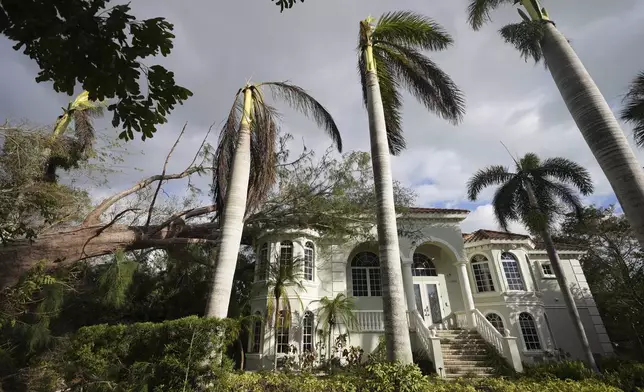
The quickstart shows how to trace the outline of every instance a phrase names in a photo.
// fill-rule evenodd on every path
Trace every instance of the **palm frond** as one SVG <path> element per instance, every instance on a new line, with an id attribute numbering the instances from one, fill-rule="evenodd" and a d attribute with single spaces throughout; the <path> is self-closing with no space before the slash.
<path id="1" fill-rule="evenodd" d="M 641 72 L 633 81 L 628 92 L 624 98 L 625 105 L 621 113 L 621 119 L 626 122 L 633 124 L 633 134 L 636 144 L 640 147 L 644 147 L 644 72 Z"/>
<path id="2" fill-rule="evenodd" d="M 547 191 L 559 200 L 562 205 L 573 211 L 578 218 L 583 217 L 583 204 L 573 188 L 565 184 L 553 181 L 544 181 L 543 184 Z M 559 211 L 560 213 L 564 213 L 566 211 Z"/>
<path id="3" fill-rule="evenodd" d="M 514 24 L 510 24 L 505 26 L 498 31 L 506 42 L 512 45 L 519 51 L 522 58 L 527 62 L 529 58 L 532 58 L 536 64 L 543 60 L 547 69 L 547 64 L 544 59 L 541 44 L 544 34 L 544 21 L 524 21 Z"/>
<path id="4" fill-rule="evenodd" d="M 516 166 L 517 172 L 527 172 L 535 170 L 539 168 L 541 164 L 540 158 L 534 153 L 527 153 L 518 161 Z"/>
<path id="5" fill-rule="evenodd" d="M 443 118 L 455 124 L 461 121 L 465 111 L 465 102 L 464 95 L 448 75 L 439 68 L 435 63 L 418 51 L 400 46 L 391 44 L 374 47 L 374 55 L 376 54 L 393 69 L 397 77 L 417 99 L 431 111 Z"/>
<path id="6" fill-rule="evenodd" d="M 576 188 L 584 195 L 590 195 L 593 191 L 593 183 L 589 172 L 584 167 L 570 160 L 563 158 L 556 157 L 544 160 L 536 171 L 539 175 L 550 177 L 563 182 L 572 184 Z"/>
<path id="7" fill-rule="evenodd" d="M 342 139 L 336 124 L 330 113 L 316 100 L 303 89 L 301 87 L 284 82 L 271 82 L 261 84 L 268 86 L 271 90 L 275 98 L 283 99 L 286 102 L 294 109 L 299 111 L 308 117 L 312 118 L 318 125 L 325 130 L 336 146 L 339 152 L 342 152 Z"/>
<path id="8" fill-rule="evenodd" d="M 491 20 L 490 17 L 490 12 L 499 6 L 503 4 L 509 4 L 515 0 L 471 0 L 467 10 L 468 16 L 468 22 L 473 29 L 477 30 L 481 28 L 483 24 Z"/>
<path id="9" fill-rule="evenodd" d="M 241 89 L 236 94 L 230 111 L 220 133 L 218 145 L 214 155 L 213 164 L 213 177 L 212 188 L 213 198 L 218 211 L 223 211 L 225 203 L 225 197 L 238 136 L 238 128 L 240 124 L 241 112 L 243 109 L 240 95 Z"/>
<path id="10" fill-rule="evenodd" d="M 393 78 L 392 72 L 382 60 L 378 58 L 375 52 L 376 69 L 384 110 L 386 128 L 390 153 L 397 156 L 406 146 L 402 130 L 402 118 L 401 113 L 402 103 L 402 99 L 398 90 L 399 85 Z M 361 80 L 364 106 L 367 105 L 366 69 L 364 56 L 359 53 L 358 64 L 358 69 Z"/>
<path id="11" fill-rule="evenodd" d="M 484 188 L 494 185 L 499 185 L 511 180 L 515 174 L 509 172 L 508 168 L 498 165 L 493 166 L 489 166 L 476 172 L 468 181 L 466 187 L 469 200 L 474 201 L 476 200 L 479 194 Z"/>
<path id="12" fill-rule="evenodd" d="M 429 17 L 409 11 L 397 11 L 385 13 L 381 16 L 373 31 L 372 38 L 375 47 L 379 42 L 394 44 L 412 48 L 431 50 L 444 50 L 453 43 L 451 36 L 443 29 L 444 28 Z"/>
<path id="13" fill-rule="evenodd" d="M 251 165 L 247 204 L 247 215 L 259 208 L 269 193 L 276 181 L 277 175 L 277 170 L 276 143 L 278 131 L 278 113 L 274 108 L 264 102 L 259 90 L 255 89 L 253 92 L 253 107 L 251 119 Z"/>
<path id="14" fill-rule="evenodd" d="M 554 218 L 562 211 L 555 198 L 549 190 L 543 183 L 543 179 L 539 178 L 533 178 L 523 175 L 521 178 L 523 184 L 516 198 L 517 211 L 520 217 L 521 222 L 533 232 L 537 233 L 549 226 Z M 528 185 L 533 189 L 538 205 L 532 206 L 528 192 Z"/>
<path id="15" fill-rule="evenodd" d="M 516 202 L 517 198 L 517 194 L 520 190 L 521 186 L 521 181 L 519 177 L 513 176 L 505 181 L 502 186 L 497 189 L 492 201 L 495 217 L 499 225 L 504 231 L 508 231 L 509 223 L 520 219 Z M 491 175 L 489 179 L 494 179 Z"/>

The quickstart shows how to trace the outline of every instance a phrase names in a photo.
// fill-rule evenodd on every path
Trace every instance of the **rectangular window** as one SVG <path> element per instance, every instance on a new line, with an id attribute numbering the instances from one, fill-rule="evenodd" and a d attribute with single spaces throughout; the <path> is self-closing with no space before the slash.
<path id="1" fill-rule="evenodd" d="M 380 268 L 368 268 L 369 275 L 370 291 L 370 296 L 382 296 L 382 292 L 380 272 Z"/>
<path id="2" fill-rule="evenodd" d="M 305 250 L 304 271 L 305 279 L 311 281 L 313 280 L 314 254 L 314 249 L 310 247 L 306 246 Z"/>
<path id="3" fill-rule="evenodd" d="M 519 268 L 518 262 L 515 259 L 510 261 L 502 261 L 503 268 L 504 272 L 508 285 L 508 290 L 525 291 L 525 285 L 522 278 Z"/>
<path id="4" fill-rule="evenodd" d="M 302 342 L 303 346 L 302 348 L 303 352 L 313 352 L 313 314 L 308 312 L 304 319 L 304 323 L 302 331 L 303 340 Z"/>
<path id="5" fill-rule="evenodd" d="M 254 325 L 253 332 L 253 342 L 251 350 L 251 352 L 256 353 L 260 353 L 261 339 L 262 325 L 261 321 L 257 320 Z"/>
<path id="6" fill-rule="evenodd" d="M 541 264 L 541 266 L 544 277 L 551 277 L 555 276 L 554 272 L 552 269 L 552 268 L 551 264 Z"/>
<path id="7" fill-rule="evenodd" d="M 289 353 L 289 328 L 283 324 L 285 324 L 285 320 L 283 314 L 282 314 L 279 319 L 277 331 L 277 345 L 278 353 Z"/>
<path id="8" fill-rule="evenodd" d="M 363 268 L 353 268 L 352 273 L 352 280 L 353 296 L 359 297 L 364 296 L 369 296 L 367 274 L 367 269 Z"/>
<path id="9" fill-rule="evenodd" d="M 487 262 L 483 263 L 478 263 L 472 264 L 473 273 L 477 289 L 477 292 L 490 292 L 495 291 L 491 272 L 489 266 Z"/>

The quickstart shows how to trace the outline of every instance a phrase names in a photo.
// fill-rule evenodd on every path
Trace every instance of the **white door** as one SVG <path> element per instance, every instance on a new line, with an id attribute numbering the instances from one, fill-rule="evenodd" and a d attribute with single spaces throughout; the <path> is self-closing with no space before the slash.
<path id="1" fill-rule="evenodd" d="M 447 314 L 446 309 L 449 305 L 444 280 L 437 277 L 430 278 L 425 276 L 422 280 L 418 280 L 414 282 L 414 289 L 416 308 L 425 321 L 426 325 L 429 326 L 440 324 Z"/>

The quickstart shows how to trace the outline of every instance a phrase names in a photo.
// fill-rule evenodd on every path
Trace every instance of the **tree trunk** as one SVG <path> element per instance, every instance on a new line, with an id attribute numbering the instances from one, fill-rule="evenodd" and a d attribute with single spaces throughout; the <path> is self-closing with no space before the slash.
<path id="1" fill-rule="evenodd" d="M 375 67 L 368 67 L 366 74 L 367 105 L 371 146 L 371 154 L 374 176 L 374 181 L 377 200 L 377 228 L 378 232 L 381 273 L 384 324 L 387 348 L 387 357 L 389 361 L 400 361 L 405 364 L 413 362 L 406 310 L 406 302 L 403 284 L 398 235 L 388 143 L 382 99 Z M 373 64 L 373 60 L 368 58 L 366 64 Z M 365 51 L 365 56 L 369 57 L 369 51 Z"/>
<path id="2" fill-rule="evenodd" d="M 274 333 L 275 335 L 274 340 L 275 344 L 274 353 L 274 359 L 273 370 L 277 372 L 278 356 L 278 331 L 279 309 L 279 296 L 276 296 L 275 315 L 274 326 Z M 285 321 L 284 319 L 283 324 Z"/>
<path id="3" fill-rule="evenodd" d="M 250 113 L 252 101 L 252 91 L 247 87 L 244 91 L 244 108 L 229 180 L 227 186 L 221 220 L 221 237 L 219 249 L 216 253 L 216 262 L 211 277 L 211 290 L 209 294 L 205 313 L 206 317 L 212 317 L 223 318 L 227 317 L 228 310 L 232 289 L 233 279 L 239 252 L 244 224 L 244 218 L 246 207 L 251 162 L 250 153 Z"/>
<path id="4" fill-rule="evenodd" d="M 35 240 L 17 240 L 0 246 L 0 290 L 16 284 L 22 275 L 42 261 L 46 267 L 64 266 L 85 259 L 114 253 L 117 249 L 133 250 L 169 246 L 175 244 L 187 244 L 201 240 L 214 240 L 217 236 L 215 224 L 209 224 L 181 226 L 170 226 L 161 230 L 149 238 L 145 238 L 143 234 L 143 227 L 137 226 L 115 225 L 108 227 L 101 225 L 79 226 L 41 234 Z M 156 227 L 152 226 L 148 229 L 156 232 Z"/>
<path id="5" fill-rule="evenodd" d="M 561 265 L 561 263 L 548 228 L 540 229 L 540 234 L 544 243 L 548 257 L 560 288 L 567 308 L 572 321 L 576 330 L 582 346 L 582 349 L 589 365 L 594 372 L 599 372 L 581 319 L 577 307 L 576 303 Z M 533 208 L 538 209 L 538 201 L 531 186 L 527 183 L 527 190 L 530 203 Z"/>
<path id="6" fill-rule="evenodd" d="M 604 98 L 582 63 L 566 39 L 552 23 L 545 23 L 545 36 L 542 42 L 544 57 L 554 80 L 574 120 L 609 182 L 641 246 L 644 247 L 644 172 L 632 150 L 622 129 Z"/>

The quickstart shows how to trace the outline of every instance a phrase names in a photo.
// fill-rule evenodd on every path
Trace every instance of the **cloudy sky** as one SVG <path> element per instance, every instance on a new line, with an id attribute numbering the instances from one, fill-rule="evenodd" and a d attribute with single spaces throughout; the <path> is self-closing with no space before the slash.
<path id="1" fill-rule="evenodd" d="M 362 106 L 357 74 L 355 49 L 359 21 L 369 15 L 377 16 L 387 11 L 406 9 L 428 15 L 443 25 L 453 36 L 456 44 L 449 50 L 431 55 L 453 78 L 467 96 L 467 114 L 463 123 L 455 127 L 430 114 L 409 96 L 405 99 L 404 130 L 409 148 L 392 162 L 395 178 L 417 190 L 419 206 L 468 208 L 473 212 L 463 224 L 464 232 L 482 228 L 496 228 L 487 191 L 479 202 L 469 203 L 465 196 L 465 183 L 474 170 L 490 164 L 510 164 L 510 158 L 500 142 L 505 143 L 513 154 L 536 153 L 543 157 L 562 156 L 575 160 L 592 171 L 597 193 L 588 201 L 604 205 L 616 202 L 611 189 L 571 119 L 549 74 L 543 67 L 524 62 L 514 49 L 502 42 L 496 31 L 505 23 L 519 19 L 516 11 L 509 6 L 496 12 L 494 21 L 475 33 L 466 24 L 466 0 L 349 0 L 309 0 L 282 14 L 270 0 L 223 1 L 211 0 L 133 0 L 131 4 L 138 18 L 164 16 L 175 25 L 175 49 L 169 58 L 150 60 L 149 66 L 157 61 L 175 72 L 177 82 L 193 91 L 194 96 L 171 114 L 168 124 L 160 128 L 153 139 L 143 142 L 136 140 L 127 144 L 130 153 L 110 182 L 110 188 L 94 189 L 93 194 L 97 198 L 131 185 L 143 176 L 160 172 L 166 154 L 184 123 L 188 122 L 187 134 L 170 163 L 170 170 L 180 170 L 190 161 L 209 124 L 221 124 L 230 107 L 233 94 L 247 81 L 290 81 L 306 89 L 328 108 L 338 122 L 346 150 L 369 150 L 366 114 Z M 570 41 L 615 112 L 619 111 L 622 98 L 631 79 L 644 68 L 644 28 L 644 2 L 640 0 L 568 0 L 564 1 L 542 0 L 552 17 Z M 14 120 L 27 119 L 38 124 L 52 123 L 70 98 L 53 92 L 51 85 L 35 83 L 37 66 L 25 56 L 11 49 L 11 43 L 0 36 L 0 118 Z M 298 149 L 303 138 L 309 147 L 322 152 L 329 144 L 327 137 L 307 120 L 289 110 L 284 110 L 283 129 L 295 136 L 294 150 Z M 109 128 L 107 119 L 102 125 L 106 134 L 116 136 L 118 132 Z M 179 192 L 182 186 L 176 185 L 168 189 L 169 193 Z M 209 141 L 216 143 L 217 131 Z M 641 160 L 644 154 L 636 151 Z"/>

